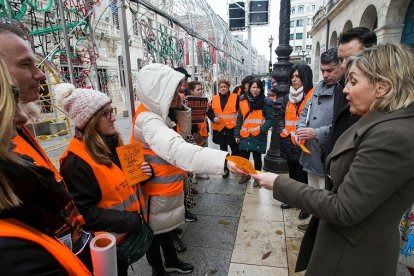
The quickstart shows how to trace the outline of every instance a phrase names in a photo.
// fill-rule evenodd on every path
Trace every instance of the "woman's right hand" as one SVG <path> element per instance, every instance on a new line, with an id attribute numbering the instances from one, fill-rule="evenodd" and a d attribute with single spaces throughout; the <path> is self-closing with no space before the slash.
<path id="1" fill-rule="evenodd" d="M 217 117 L 214 118 L 214 123 L 218 123 L 216 124 L 220 123 L 220 119 Z"/>

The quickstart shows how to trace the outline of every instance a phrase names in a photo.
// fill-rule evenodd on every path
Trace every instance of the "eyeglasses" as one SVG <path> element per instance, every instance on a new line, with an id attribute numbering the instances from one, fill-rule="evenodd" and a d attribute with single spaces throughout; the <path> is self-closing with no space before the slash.
<path id="1" fill-rule="evenodd" d="M 17 86 L 11 85 L 11 87 L 10 88 L 14 98 L 16 104 L 18 103 L 20 91 L 19 88 L 15 87 Z"/>
<path id="2" fill-rule="evenodd" d="M 106 119 L 110 120 L 110 119 L 115 117 L 117 114 L 117 110 L 116 108 L 112 108 L 109 110 L 102 111 L 101 115 L 103 115 Z"/>

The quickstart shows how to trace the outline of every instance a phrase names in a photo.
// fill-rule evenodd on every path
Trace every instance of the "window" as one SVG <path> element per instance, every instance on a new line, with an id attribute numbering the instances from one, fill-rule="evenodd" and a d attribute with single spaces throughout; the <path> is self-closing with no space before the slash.
<path id="1" fill-rule="evenodd" d="M 314 5 L 312 5 L 312 12 L 314 12 L 316 8 L 316 6 Z"/>
<path id="2" fill-rule="evenodd" d="M 296 39 L 302 39 L 303 38 L 303 34 L 301 33 L 296 33 Z"/>
<path id="3" fill-rule="evenodd" d="M 312 50 L 312 45 L 306 45 L 306 50 L 310 50 L 308 51 Z"/>
<path id="4" fill-rule="evenodd" d="M 295 13 L 295 8 L 292 8 L 291 10 L 291 14 L 294 15 Z"/>
<path id="5" fill-rule="evenodd" d="M 290 34 L 289 37 L 290 40 L 293 40 L 294 38 L 294 34 Z"/>
<path id="6" fill-rule="evenodd" d="M 312 18 L 308 18 L 307 21 L 307 25 L 310 26 L 312 25 Z"/>
<path id="7" fill-rule="evenodd" d="M 115 25 L 118 30 L 120 29 L 119 20 L 118 13 L 113 13 L 112 18 L 113 25 Z"/>
<path id="8" fill-rule="evenodd" d="M 303 25 L 303 19 L 300 19 L 296 21 L 296 26 L 298 27 L 302 27 Z"/>
<path id="9" fill-rule="evenodd" d="M 304 6 L 299 6 L 298 9 L 298 14 L 303 14 L 304 12 Z"/>
<path id="10" fill-rule="evenodd" d="M 295 51 L 301 51 L 302 50 L 302 46 L 295 46 Z"/>
<path id="11" fill-rule="evenodd" d="M 307 38 L 310 39 L 311 37 L 311 36 L 310 32 L 307 32 Z"/>
<path id="12" fill-rule="evenodd" d="M 292 19 L 290 22 L 290 28 L 293 28 L 294 26 L 294 21 Z"/>

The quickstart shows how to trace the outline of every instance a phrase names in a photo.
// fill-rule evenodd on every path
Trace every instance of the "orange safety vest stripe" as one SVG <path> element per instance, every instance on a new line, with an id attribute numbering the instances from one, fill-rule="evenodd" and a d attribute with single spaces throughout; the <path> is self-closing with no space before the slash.
<path id="1" fill-rule="evenodd" d="M 76 155 L 87 163 L 92 169 L 100 188 L 102 196 L 100 202 L 96 205 L 101 208 L 111 209 L 119 211 L 140 211 L 140 201 L 137 197 L 135 187 L 131 187 L 128 183 L 123 172 L 117 165 L 113 164 L 109 167 L 105 165 L 99 164 L 89 155 L 83 142 L 75 138 L 73 138 L 70 143 L 68 148 L 62 156 L 60 160 L 61 163 L 68 154 L 70 152 Z"/>
<path id="2" fill-rule="evenodd" d="M 244 100 L 240 102 L 240 111 L 244 119 L 243 118 L 243 123 L 240 130 L 240 134 L 243 138 L 247 138 L 250 135 L 256 136 L 260 134 L 260 127 L 264 124 L 265 120 L 265 118 L 263 115 L 263 111 L 261 110 L 253 110 L 253 111 L 249 113 L 250 107 L 249 109 L 248 100 Z"/>
<path id="3" fill-rule="evenodd" d="M 144 158 L 146 162 L 150 163 L 154 172 L 154 176 L 147 181 L 141 188 L 144 195 L 155 196 L 173 196 L 178 195 L 183 192 L 184 184 L 184 171 L 170 164 L 157 155 L 149 148 L 142 144 L 143 148 Z M 135 121 L 139 114 L 143 112 L 148 112 L 149 110 L 141 103 L 137 109 L 134 115 L 132 130 L 131 142 L 135 142 L 134 131 Z"/>
<path id="4" fill-rule="evenodd" d="M 235 127 L 236 126 L 237 112 L 236 107 L 237 99 L 237 95 L 234 93 L 229 93 L 229 96 L 226 104 L 224 110 L 221 109 L 221 100 L 220 95 L 215 95 L 212 100 L 211 107 L 216 117 L 217 117 L 221 120 L 219 121 L 224 121 L 226 125 L 225 126 L 226 128 L 231 129 Z M 219 130 L 219 127 L 214 122 L 212 125 L 213 130 Z"/>
<path id="5" fill-rule="evenodd" d="M 200 135 L 205 138 L 208 137 L 208 126 L 206 122 L 201 122 L 203 123 L 198 123 L 197 126 L 199 130 Z"/>
<path id="6" fill-rule="evenodd" d="M 290 100 L 286 108 L 285 115 L 285 126 L 281 133 L 280 132 L 280 136 L 285 138 L 286 137 L 290 135 L 291 133 L 295 133 L 296 129 L 296 125 L 303 110 L 305 106 L 309 101 L 313 95 L 314 89 L 312 88 L 306 95 L 304 100 L 303 100 L 299 106 L 298 111 L 297 109 L 297 105 L 292 103 L 291 104 Z"/>
<path id="7" fill-rule="evenodd" d="M 56 260 L 65 270 L 69 275 L 79 276 L 88 275 L 92 275 L 79 259 L 64 245 L 58 241 L 54 239 L 32 227 L 17 220 L 13 219 L 0 219 L 0 237 L 4 237 L 17 238 L 30 241 L 42 247 L 52 255 Z"/>
<path id="8" fill-rule="evenodd" d="M 36 148 L 36 149 L 21 136 L 19 135 L 15 136 L 12 140 L 17 146 L 12 150 L 15 152 L 22 155 L 26 155 L 30 157 L 34 160 L 36 166 L 44 167 L 54 172 L 55 177 L 56 181 L 60 182 L 62 178 L 58 171 L 53 164 L 47 155 L 27 128 L 23 125 L 22 129 L 31 141 Z"/>

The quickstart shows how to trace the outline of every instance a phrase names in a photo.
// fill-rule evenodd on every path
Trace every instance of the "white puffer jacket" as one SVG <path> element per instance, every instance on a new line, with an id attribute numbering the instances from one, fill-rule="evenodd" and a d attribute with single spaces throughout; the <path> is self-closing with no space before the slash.
<path id="1" fill-rule="evenodd" d="M 134 138 L 143 142 L 143 147 L 148 147 L 157 155 L 169 163 L 183 170 L 197 173 L 216 174 L 224 174 L 224 170 L 225 158 L 228 153 L 223 151 L 202 147 L 188 143 L 182 138 L 187 136 L 191 130 L 191 110 L 187 109 L 183 111 L 176 110 L 177 122 L 180 131 L 180 135 L 171 128 L 175 125 L 168 117 L 170 106 L 177 88 L 184 75 L 176 71 L 165 65 L 159 64 L 151 64 L 142 68 L 138 74 L 137 87 L 137 96 L 140 101 L 150 112 L 142 112 L 136 119 L 134 129 Z M 170 231 L 185 222 L 184 211 L 183 194 L 178 197 L 151 197 L 149 220 L 151 226 L 156 234 Z"/>

